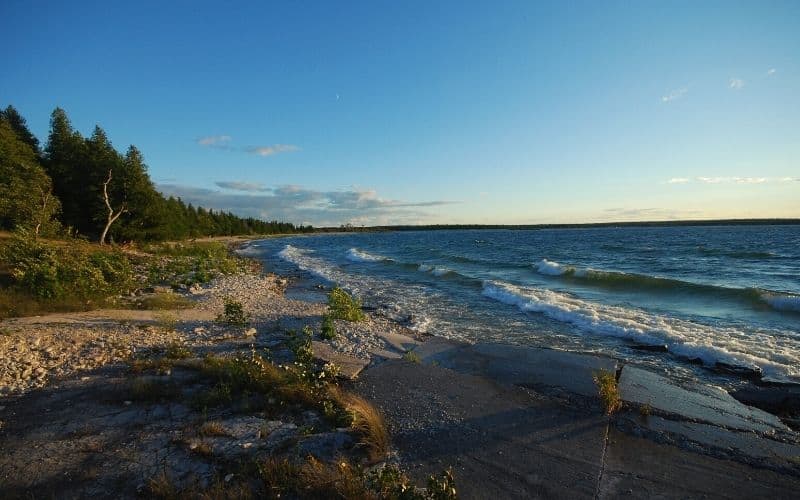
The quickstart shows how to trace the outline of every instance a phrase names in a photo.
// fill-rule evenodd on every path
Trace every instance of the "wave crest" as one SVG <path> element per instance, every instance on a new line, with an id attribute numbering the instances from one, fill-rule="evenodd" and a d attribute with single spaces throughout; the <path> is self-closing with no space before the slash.
<path id="1" fill-rule="evenodd" d="M 392 260 L 385 257 L 378 255 L 374 255 L 356 248 L 350 248 L 347 252 L 347 259 L 353 262 L 376 262 L 387 261 Z"/>
<path id="2" fill-rule="evenodd" d="M 681 357 L 702 360 L 707 366 L 719 363 L 761 372 L 766 379 L 777 381 L 792 381 L 800 376 L 800 356 L 790 343 L 763 332 L 745 332 L 730 328 L 720 328 L 649 313 L 638 309 L 588 302 L 571 295 L 550 290 L 522 287 L 503 282 L 485 281 L 483 287 L 483 296 L 517 307 L 524 312 L 540 313 L 556 321 L 571 324 L 580 330 L 596 334 L 621 338 L 645 345 L 666 345 L 669 352 Z"/>

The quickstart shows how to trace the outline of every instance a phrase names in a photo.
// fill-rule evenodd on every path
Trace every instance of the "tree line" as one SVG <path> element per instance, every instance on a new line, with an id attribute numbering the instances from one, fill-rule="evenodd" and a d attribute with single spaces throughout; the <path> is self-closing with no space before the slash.
<path id="1" fill-rule="evenodd" d="M 311 226 L 296 226 L 291 223 L 239 217 L 231 213 L 196 207 L 176 197 L 164 197 L 155 187 L 150 177 L 141 151 L 131 144 L 123 155 L 113 147 L 104 130 L 97 125 L 90 137 L 84 137 L 73 128 L 65 111 L 58 107 L 52 112 L 48 137 L 44 148 L 28 128 L 26 121 L 14 107 L 10 105 L 0 112 L 0 229 L 25 228 L 37 234 L 67 234 L 96 239 L 102 244 L 110 240 L 121 242 L 181 239 L 190 237 L 287 233 L 312 231 Z"/>

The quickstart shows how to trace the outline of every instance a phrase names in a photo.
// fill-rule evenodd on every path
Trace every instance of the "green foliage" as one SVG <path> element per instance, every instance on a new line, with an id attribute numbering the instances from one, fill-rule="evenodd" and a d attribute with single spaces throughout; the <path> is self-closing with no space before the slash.
<path id="1" fill-rule="evenodd" d="M 47 243 L 35 239 L 26 231 L 18 231 L 2 249 L 2 256 L 11 270 L 14 286 L 40 299 L 58 299 L 68 296 L 84 299 L 102 298 L 130 291 L 133 286 L 132 266 L 126 256 L 117 250 L 100 250 L 87 245 L 75 244 L 70 245 Z"/>
<path id="2" fill-rule="evenodd" d="M 412 363 L 414 363 L 419 364 L 421 361 L 420 357 L 414 352 L 412 351 L 408 351 L 403 355 L 403 359 Z"/>
<path id="3" fill-rule="evenodd" d="M 330 311 L 329 316 L 334 319 L 340 319 L 355 322 L 361 321 L 365 319 L 365 315 L 361 309 L 361 302 L 352 297 L 345 291 L 338 287 L 334 287 L 329 294 L 328 301 Z"/>
<path id="4" fill-rule="evenodd" d="M 331 340 L 335 338 L 337 334 L 334 323 L 333 318 L 329 315 L 324 315 L 323 318 L 321 328 L 321 338 L 327 340 Z"/>
<path id="5" fill-rule="evenodd" d="M 249 315 L 244 310 L 243 305 L 239 302 L 226 297 L 224 301 L 224 312 L 217 317 L 216 321 L 229 326 L 242 327 L 246 327 L 249 323 Z"/>
<path id="6" fill-rule="evenodd" d="M 593 379 L 598 388 L 599 395 L 607 415 L 610 415 L 619 409 L 622 405 L 620 397 L 615 373 L 607 370 L 601 370 L 593 375 Z"/>
<path id="7" fill-rule="evenodd" d="M 37 151 L 17 136 L 11 125 L 6 120 L 4 111 L 0 116 L 0 228 L 12 229 L 16 227 L 26 227 L 43 234 L 51 234 L 57 231 L 59 225 L 54 219 L 60 209 L 60 203 L 52 192 L 51 180 L 40 164 Z"/>
<path id="8" fill-rule="evenodd" d="M 248 263 L 243 259 L 231 254 L 225 245 L 215 242 L 199 243 L 148 245 L 142 248 L 148 252 L 164 258 L 150 259 L 148 274 L 151 282 L 165 281 L 177 285 L 191 285 L 197 283 L 206 283 L 221 275 L 238 273 L 247 269 Z"/>

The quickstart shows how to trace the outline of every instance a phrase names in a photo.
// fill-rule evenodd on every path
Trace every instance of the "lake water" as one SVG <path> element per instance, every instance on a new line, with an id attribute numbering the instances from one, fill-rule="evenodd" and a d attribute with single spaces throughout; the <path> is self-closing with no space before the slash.
<path id="1" fill-rule="evenodd" d="M 471 341 L 491 341 L 608 354 L 684 379 L 700 379 L 729 386 L 757 373 L 766 381 L 800 383 L 800 226 L 719 226 L 711 227 L 609 228 L 533 230 L 426 231 L 336 234 L 277 238 L 252 242 L 242 252 L 263 260 L 270 271 L 306 273 L 309 278 L 339 284 L 385 315 L 406 320 L 412 328 L 437 335 Z"/>

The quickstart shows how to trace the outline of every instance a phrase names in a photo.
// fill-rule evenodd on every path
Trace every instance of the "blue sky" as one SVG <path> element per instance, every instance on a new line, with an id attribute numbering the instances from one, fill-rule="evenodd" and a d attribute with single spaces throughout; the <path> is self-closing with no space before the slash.
<path id="1" fill-rule="evenodd" d="M 163 192 L 214 208 L 317 225 L 409 223 L 527 223 L 758 217 L 800 217 L 800 3 L 796 2 L 457 2 L 257 2 L 234 5 L 215 2 L 31 2 L 11 0 L 0 3 L 3 74 L 0 78 L 0 103 L 17 106 L 39 138 L 45 139 L 51 110 L 61 105 L 84 135 L 100 123 L 119 150 L 135 143 L 144 153 L 151 175 Z"/>

